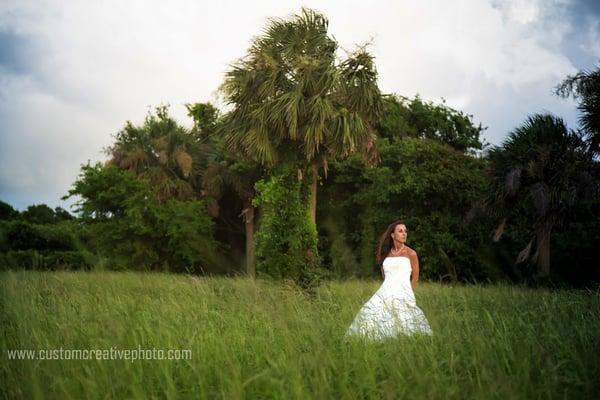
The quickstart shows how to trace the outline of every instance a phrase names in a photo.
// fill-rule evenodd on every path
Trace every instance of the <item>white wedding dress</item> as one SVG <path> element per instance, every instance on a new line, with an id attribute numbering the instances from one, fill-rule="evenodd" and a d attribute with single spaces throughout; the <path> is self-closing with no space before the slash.
<path id="1" fill-rule="evenodd" d="M 383 266 L 385 279 L 379 289 L 362 307 L 347 331 L 345 336 L 365 336 L 372 339 L 379 340 L 403 334 L 410 335 L 417 333 L 421 333 L 429 335 L 433 334 L 425 315 L 417 305 L 410 281 L 411 269 L 410 258 L 403 256 L 397 257 L 388 257 L 384 259 Z"/>

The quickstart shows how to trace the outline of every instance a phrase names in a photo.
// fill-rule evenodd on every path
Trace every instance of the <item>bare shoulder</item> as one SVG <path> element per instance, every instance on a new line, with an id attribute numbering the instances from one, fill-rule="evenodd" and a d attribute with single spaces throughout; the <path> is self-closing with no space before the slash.
<path id="1" fill-rule="evenodd" d="M 408 252 L 409 256 L 417 256 L 417 252 L 413 249 L 410 247 L 405 245 L 405 246 L 407 250 L 407 254 Z"/>

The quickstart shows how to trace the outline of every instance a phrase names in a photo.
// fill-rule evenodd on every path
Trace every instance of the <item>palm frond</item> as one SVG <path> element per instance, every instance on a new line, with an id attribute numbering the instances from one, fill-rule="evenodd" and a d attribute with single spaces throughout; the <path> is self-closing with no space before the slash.
<path id="1" fill-rule="evenodd" d="M 526 259 L 530 257 L 530 255 L 533 243 L 532 239 L 525 248 L 519 253 L 517 257 L 516 262 L 518 264 L 526 260 Z"/>
<path id="2" fill-rule="evenodd" d="M 235 107 L 224 120 L 225 141 L 229 149 L 266 165 L 272 165 L 282 158 L 294 153 L 294 158 L 307 160 L 321 159 L 323 155 L 329 157 L 345 157 L 357 151 L 365 151 L 370 163 L 376 162 L 378 155 L 376 150 L 373 126 L 383 111 L 383 104 L 377 82 L 377 74 L 373 58 L 364 47 L 351 54 L 346 60 L 336 65 L 337 42 L 327 34 L 328 22 L 325 16 L 314 10 L 303 8 L 300 13 L 285 19 L 271 19 L 260 37 L 254 39 L 245 56 L 233 64 L 220 88 L 227 102 Z"/>
<path id="3" fill-rule="evenodd" d="M 188 154 L 185 150 L 180 149 L 175 152 L 174 157 L 179 168 L 181 172 L 185 178 L 189 177 L 192 169 L 193 163 L 193 159 L 190 154 Z"/>

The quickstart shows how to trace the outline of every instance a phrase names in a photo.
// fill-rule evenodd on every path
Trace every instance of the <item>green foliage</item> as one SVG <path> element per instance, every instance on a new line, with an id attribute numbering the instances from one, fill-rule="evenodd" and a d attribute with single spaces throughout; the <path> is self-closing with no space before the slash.
<path id="1" fill-rule="evenodd" d="M 160 203 L 148 180 L 134 176 L 133 172 L 120 170 L 114 166 L 103 167 L 100 163 L 82 166 L 82 172 L 70 191 L 69 196 L 77 195 L 82 198 L 77 204 L 83 221 L 88 225 L 87 242 L 91 250 L 98 254 L 109 257 L 114 261 L 113 268 L 162 270 L 182 272 L 208 272 L 222 268 L 216 258 L 217 244 L 212 237 L 213 223 L 207 213 L 205 200 L 184 200 L 170 199 Z"/>
<path id="2" fill-rule="evenodd" d="M 61 199 L 65 200 L 73 196 L 78 196 L 82 199 L 75 203 L 76 211 L 84 221 L 100 221 L 115 217 L 124 217 L 128 208 L 136 203 L 144 202 L 152 195 L 147 183 L 139 179 L 131 172 L 123 171 L 116 167 L 111 165 L 104 168 L 100 162 L 93 165 L 89 163 L 82 165 L 80 174 L 65 197 Z"/>
<path id="3" fill-rule="evenodd" d="M 16 210 L 9 204 L 5 202 L 0 200 L 0 220 L 8 220 L 18 218 L 21 214 Z"/>
<path id="4" fill-rule="evenodd" d="M 485 128 L 474 125 L 471 116 L 447 106 L 444 100 L 441 105 L 422 101 L 418 95 L 412 100 L 401 96 L 387 95 L 384 101 L 384 113 L 380 123 L 377 128 L 379 133 L 382 137 L 389 138 L 400 136 L 406 136 L 438 140 L 460 151 L 470 153 L 476 150 L 481 150 L 484 146 L 480 137 Z"/>
<path id="5" fill-rule="evenodd" d="M 22 220 L 12 220 L 10 221 L 0 221 L 0 268 L 5 269 L 11 268 L 16 269 L 20 268 L 45 270 L 50 269 L 82 269 L 90 267 L 91 260 L 90 255 L 81 247 L 80 240 L 84 229 L 75 220 L 67 220 L 50 224 L 35 224 Z"/>
<path id="6" fill-rule="evenodd" d="M 3 228 L 9 248 L 15 250 L 25 250 L 29 249 L 42 250 L 53 250 L 62 251 L 75 249 L 77 240 L 76 233 L 77 225 L 68 222 L 57 224 L 33 224 L 23 221 L 11 221 L 3 224 Z"/>
<path id="7" fill-rule="evenodd" d="M 501 279 L 502 273 L 498 267 L 491 265 L 479 256 L 478 251 L 486 240 L 487 230 L 486 225 L 468 226 L 465 217 L 471 206 L 484 192 L 486 185 L 484 161 L 464 154 L 434 140 L 396 137 L 391 139 L 382 139 L 378 144 L 382 161 L 375 167 L 364 167 L 357 157 L 333 163 L 328 187 L 322 191 L 327 201 L 320 214 L 335 216 L 337 228 L 346 234 L 350 247 L 356 249 L 354 256 L 360 260 L 359 276 L 369 276 L 380 273 L 374 259 L 377 238 L 392 220 L 403 219 L 409 230 L 408 245 L 414 248 L 419 255 L 422 277 L 432 279 L 472 280 Z"/>
<path id="8" fill-rule="evenodd" d="M 202 266 L 206 264 L 213 266 L 219 262 L 216 256 L 218 244 L 212 237 L 213 223 L 206 210 L 206 204 L 202 201 L 182 201 L 173 199 L 168 201 L 163 205 L 157 208 L 156 223 L 159 230 L 159 236 L 162 240 L 164 248 L 169 255 L 169 259 L 175 270 L 185 269 L 187 273 L 196 272 L 202 272 Z"/>
<path id="9" fill-rule="evenodd" d="M 27 210 L 22 213 L 23 218 L 27 221 L 33 223 L 42 224 L 53 223 L 55 219 L 55 213 L 50 207 L 45 204 L 38 205 L 34 205 L 28 206 Z"/>
<path id="10" fill-rule="evenodd" d="M 315 284 L 319 277 L 316 226 L 311 220 L 308 205 L 309 188 L 305 179 L 298 179 L 299 169 L 293 165 L 287 165 L 277 168 L 269 178 L 260 180 L 256 184 L 257 195 L 254 201 L 254 205 L 261 208 L 262 215 L 256 237 L 257 274 L 277 279 L 287 278 L 295 281 L 301 285 L 307 287 Z"/>
<path id="11" fill-rule="evenodd" d="M 46 224 L 54 222 L 55 216 L 54 211 L 49 207 L 45 204 L 36 205 L 28 206 L 27 210 L 22 213 L 23 218 L 27 221 L 33 223 L 42 224 Z"/>
<path id="12" fill-rule="evenodd" d="M 51 224 L 66 220 L 73 219 L 73 216 L 67 211 L 60 207 L 56 207 L 54 210 L 45 204 L 32 205 L 28 206 L 26 210 L 21 213 L 6 202 L 0 201 L 0 220 L 9 220 L 20 219 L 35 224 Z"/>
<path id="13" fill-rule="evenodd" d="M 199 137 L 203 137 L 209 135 L 214 132 L 219 116 L 219 110 L 210 103 L 194 103 L 185 105 L 189 116 L 193 119 L 194 125 L 193 131 Z"/>

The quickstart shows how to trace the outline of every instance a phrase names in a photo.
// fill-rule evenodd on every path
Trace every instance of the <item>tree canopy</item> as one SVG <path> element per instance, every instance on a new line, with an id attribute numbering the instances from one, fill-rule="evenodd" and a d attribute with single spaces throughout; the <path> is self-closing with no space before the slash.
<path id="1" fill-rule="evenodd" d="M 447 106 L 443 100 L 441 104 L 423 101 L 418 95 L 412 99 L 393 94 L 384 96 L 384 112 L 381 121 L 378 125 L 379 136 L 390 138 L 396 136 L 405 136 L 437 140 L 463 152 L 472 153 L 476 150 L 482 150 L 485 146 L 480 136 L 486 128 L 474 124 L 471 116 Z"/>
<path id="2" fill-rule="evenodd" d="M 365 155 L 373 156 L 376 134 L 373 126 L 381 115 L 382 105 L 373 58 L 363 47 L 340 62 L 337 61 L 337 43 L 328 33 L 328 21 L 325 16 L 313 10 L 303 8 L 300 15 L 295 15 L 288 19 L 271 19 L 263 35 L 254 39 L 248 52 L 227 73 L 221 88 L 227 102 L 233 106 L 233 110 L 226 116 L 223 126 L 230 147 L 263 164 L 274 165 L 286 158 L 288 153 L 296 153 L 308 162 L 317 159 L 326 163 L 327 159 L 347 155 L 362 149 Z"/>

